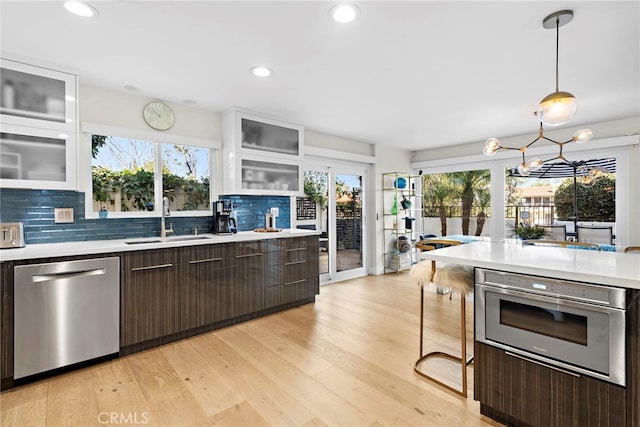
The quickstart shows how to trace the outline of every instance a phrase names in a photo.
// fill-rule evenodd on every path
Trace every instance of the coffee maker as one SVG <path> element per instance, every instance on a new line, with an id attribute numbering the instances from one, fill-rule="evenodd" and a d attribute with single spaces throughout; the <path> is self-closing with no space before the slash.
<path id="1" fill-rule="evenodd" d="M 213 223 L 212 232 L 219 235 L 236 233 L 237 231 L 235 219 L 231 217 L 233 206 L 231 201 L 217 201 L 213 203 Z"/>

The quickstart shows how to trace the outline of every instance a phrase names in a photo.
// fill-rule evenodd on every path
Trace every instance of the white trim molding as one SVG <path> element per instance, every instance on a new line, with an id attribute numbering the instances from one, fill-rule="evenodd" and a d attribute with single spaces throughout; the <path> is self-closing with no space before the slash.
<path id="1" fill-rule="evenodd" d="M 204 148 L 221 149 L 222 145 L 220 141 L 189 137 L 152 131 L 145 131 L 87 122 L 81 123 L 81 132 L 86 133 L 115 136 L 126 138 L 130 138 L 146 140 L 155 142 L 194 146 Z"/>

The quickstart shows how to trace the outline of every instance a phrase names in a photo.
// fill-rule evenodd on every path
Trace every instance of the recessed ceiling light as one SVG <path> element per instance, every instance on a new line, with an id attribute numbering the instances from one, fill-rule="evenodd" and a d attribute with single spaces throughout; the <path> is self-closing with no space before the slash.
<path id="1" fill-rule="evenodd" d="M 261 77 L 267 77 L 271 75 L 272 74 L 272 70 L 268 67 L 263 65 L 258 65 L 250 67 L 250 71 L 254 76 Z"/>
<path id="2" fill-rule="evenodd" d="M 76 15 L 83 17 L 93 17 L 98 16 L 98 12 L 95 8 L 88 4 L 81 1 L 73 0 L 75 1 L 66 1 L 63 6 L 70 12 Z"/>
<path id="3" fill-rule="evenodd" d="M 197 101 L 190 99 L 186 99 L 181 102 L 187 105 L 193 105 L 197 104 Z"/>
<path id="4" fill-rule="evenodd" d="M 136 93 L 141 92 L 141 89 L 135 86 L 131 85 L 125 85 L 124 88 L 125 90 Z"/>
<path id="5" fill-rule="evenodd" d="M 356 19 L 359 13 L 359 9 L 354 5 L 347 3 L 343 3 L 334 6 L 330 9 L 329 13 L 332 18 L 337 22 L 342 23 L 347 23 L 351 22 Z"/>

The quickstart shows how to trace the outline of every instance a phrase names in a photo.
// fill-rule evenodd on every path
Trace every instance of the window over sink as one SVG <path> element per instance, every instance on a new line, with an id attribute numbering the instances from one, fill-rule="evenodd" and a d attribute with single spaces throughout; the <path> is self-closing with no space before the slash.
<path id="1" fill-rule="evenodd" d="M 181 215 L 209 215 L 211 211 L 211 201 L 212 149 L 173 142 L 154 141 L 149 138 L 136 138 L 95 132 L 91 132 L 91 185 L 86 198 L 88 215 L 97 217 L 99 211 L 105 209 L 116 217 L 157 216 L 161 209 L 161 201 L 163 197 L 168 197 L 170 210 Z"/>

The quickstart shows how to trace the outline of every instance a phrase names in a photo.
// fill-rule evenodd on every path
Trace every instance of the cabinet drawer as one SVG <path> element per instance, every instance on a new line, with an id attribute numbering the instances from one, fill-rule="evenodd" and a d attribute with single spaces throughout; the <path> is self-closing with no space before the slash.
<path id="1" fill-rule="evenodd" d="M 192 246 L 180 248 L 179 259 L 180 264 L 193 265 L 205 265 L 209 268 L 217 270 L 230 267 L 234 261 L 233 252 L 233 244 L 217 244 L 213 245 Z"/>
<path id="2" fill-rule="evenodd" d="M 257 255 L 262 254 L 266 251 L 267 246 L 266 242 L 262 241 L 247 241 L 245 242 L 236 242 L 234 249 L 235 249 L 234 253 L 236 258 L 248 257 Z"/>
<path id="3" fill-rule="evenodd" d="M 279 285 L 265 288 L 265 302 L 267 307 L 273 307 L 295 301 L 303 300 L 310 297 L 314 296 L 315 292 L 311 288 L 306 280 L 305 280 L 287 285 Z"/>
<path id="4" fill-rule="evenodd" d="M 301 248 L 289 249 L 279 252 L 271 252 L 267 253 L 267 261 L 268 265 L 272 266 L 279 265 L 288 265 L 298 263 L 307 259 L 308 257 L 307 248 Z"/>
<path id="5" fill-rule="evenodd" d="M 475 342 L 474 398 L 481 402 L 481 414 L 513 425 L 550 426 L 625 426 L 625 407 L 626 389 L 620 386 L 586 376 L 567 373 L 514 356 L 503 350 L 481 343 Z"/>
<path id="6" fill-rule="evenodd" d="M 308 265 L 306 260 L 302 260 L 291 264 L 283 265 L 269 266 L 265 281 L 266 287 L 281 285 L 289 286 L 304 281 L 306 282 L 307 277 Z"/>
<path id="7" fill-rule="evenodd" d="M 166 249 L 159 249 L 127 252 L 122 256 L 121 263 L 122 272 L 127 273 L 131 271 L 139 271 L 172 267 L 176 265 L 178 261 L 177 252 L 175 248 L 170 248 Z"/>
<path id="8" fill-rule="evenodd" d="M 308 247 L 309 241 L 304 237 L 298 237 L 294 238 L 282 238 L 272 239 L 268 241 L 268 252 L 274 252 L 292 250 Z"/>

